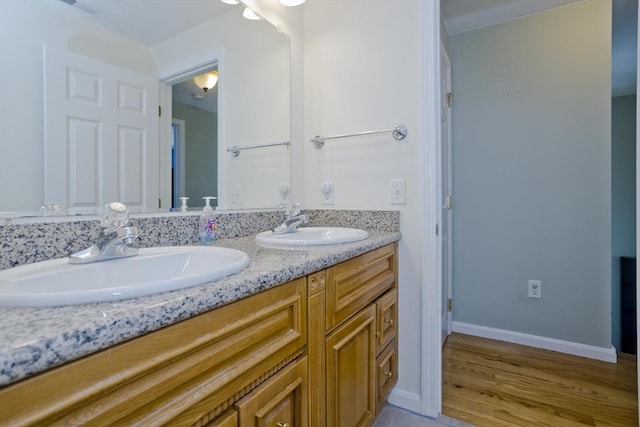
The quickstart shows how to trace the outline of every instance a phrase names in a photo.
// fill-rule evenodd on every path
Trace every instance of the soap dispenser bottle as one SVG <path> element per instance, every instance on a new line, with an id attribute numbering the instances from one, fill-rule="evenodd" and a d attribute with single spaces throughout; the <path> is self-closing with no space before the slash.
<path id="1" fill-rule="evenodd" d="M 208 245 L 213 243 L 217 237 L 217 225 L 216 216 L 214 211 L 210 204 L 210 199 L 216 199 L 216 197 L 203 197 L 206 203 L 200 216 L 199 223 L 199 237 L 201 245 Z"/>

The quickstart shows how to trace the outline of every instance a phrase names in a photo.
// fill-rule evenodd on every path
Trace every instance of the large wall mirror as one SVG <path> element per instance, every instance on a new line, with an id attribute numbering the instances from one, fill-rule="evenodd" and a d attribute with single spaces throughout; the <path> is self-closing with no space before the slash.
<path id="1" fill-rule="evenodd" d="M 112 200 L 123 200 L 135 212 L 166 212 L 178 206 L 180 196 L 189 197 L 188 205 L 193 209 L 203 206 L 203 196 L 216 196 L 218 209 L 274 208 L 287 200 L 290 183 L 290 38 L 266 20 L 249 20 L 243 17 L 244 4 L 229 5 L 217 0 L 3 0 L 0 4 L 0 45 L 6 56 L 0 64 L 0 128 L 3 137 L 0 146 L 0 211 L 4 216 L 96 213 L 102 204 Z M 131 85 L 116 83 L 114 104 L 131 112 L 144 111 L 155 128 L 148 132 L 132 122 L 117 123 L 111 133 L 103 131 L 111 125 L 86 102 L 95 95 L 96 100 L 109 97 L 101 85 L 121 73 L 131 76 Z M 194 83 L 194 77 L 212 71 L 219 75 L 217 84 L 205 92 Z M 71 98 L 71 91 L 84 103 L 67 109 L 55 99 Z M 115 144 L 111 155 L 100 151 L 110 143 Z M 150 82 L 147 90 L 138 79 Z"/>

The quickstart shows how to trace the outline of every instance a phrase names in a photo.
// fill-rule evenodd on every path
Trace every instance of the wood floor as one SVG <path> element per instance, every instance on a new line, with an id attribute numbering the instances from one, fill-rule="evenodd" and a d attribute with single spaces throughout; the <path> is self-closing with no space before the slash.
<path id="1" fill-rule="evenodd" d="M 504 426 L 638 426 L 636 362 L 635 356 L 619 355 L 617 365 L 564 354 L 455 333 L 449 337 L 443 349 L 443 414 L 479 426 L 499 427 Z"/>

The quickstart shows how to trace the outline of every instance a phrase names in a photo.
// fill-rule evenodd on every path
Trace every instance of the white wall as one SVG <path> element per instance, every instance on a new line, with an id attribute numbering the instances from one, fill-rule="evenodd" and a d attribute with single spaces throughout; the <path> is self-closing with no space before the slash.
<path id="1" fill-rule="evenodd" d="M 590 345 L 608 349 L 611 345 L 611 99 L 610 95 L 611 45 L 611 0 L 586 0 L 495 26 L 451 36 L 449 40 L 455 98 L 453 109 L 454 185 L 454 320 L 467 323 Z M 528 279 L 542 280 L 542 300 L 527 298 Z"/>
<path id="2" fill-rule="evenodd" d="M 82 16 L 82 12 L 74 13 L 68 5 L 58 1 L 44 1 L 2 0 L 0 4 L 0 49 L 3 53 L 3 59 L 0 63 L 0 129 L 2 136 L 0 147 L 0 181 L 3 185 L 0 195 L 0 212 L 9 209 L 13 211 L 37 211 L 43 203 L 43 74 L 42 43 L 57 49 L 66 49 L 105 60 L 122 67 L 152 75 L 153 63 L 149 50 L 142 46 L 102 28 Z M 19 179 L 22 185 L 6 185 Z"/>
<path id="3" fill-rule="evenodd" d="M 421 376 L 421 282 L 423 278 L 422 261 L 424 186 L 422 180 L 424 164 L 423 93 L 423 39 L 420 1 L 379 1 L 354 0 L 350 1 L 310 1 L 305 4 L 304 88 L 305 112 L 305 192 L 307 208 L 322 208 L 320 186 L 322 182 L 333 181 L 335 186 L 335 205 L 328 208 L 345 209 L 399 209 L 402 237 L 399 248 L 399 329 L 399 380 L 391 400 L 414 410 L 420 410 Z M 327 136 L 346 133 L 390 128 L 399 123 L 406 124 L 410 133 L 403 142 L 395 142 L 390 134 L 374 135 L 328 141 L 320 151 L 312 147 L 308 139 L 317 134 Z M 406 205 L 390 206 L 389 182 L 393 177 L 406 179 Z"/>

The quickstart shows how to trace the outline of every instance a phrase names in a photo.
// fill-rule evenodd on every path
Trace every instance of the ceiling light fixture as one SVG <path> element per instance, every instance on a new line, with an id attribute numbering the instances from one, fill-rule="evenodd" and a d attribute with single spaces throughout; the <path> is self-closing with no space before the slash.
<path id="1" fill-rule="evenodd" d="M 243 12 L 243 17 L 250 20 L 259 20 L 262 18 L 259 16 L 253 11 L 249 8 L 247 7 L 246 6 Z"/>
<path id="2" fill-rule="evenodd" d="M 220 0 L 224 3 L 234 5 L 235 5 L 240 3 L 236 0 Z"/>
<path id="3" fill-rule="evenodd" d="M 297 6 L 302 4 L 306 1 L 304 0 L 279 0 L 282 5 L 287 6 Z"/>
<path id="4" fill-rule="evenodd" d="M 194 77 L 193 79 L 194 83 L 206 93 L 206 92 L 214 87 L 217 83 L 218 79 L 218 75 L 217 71 L 212 71 Z"/>

